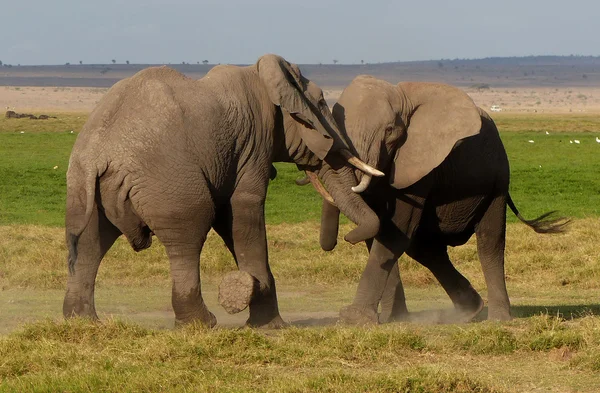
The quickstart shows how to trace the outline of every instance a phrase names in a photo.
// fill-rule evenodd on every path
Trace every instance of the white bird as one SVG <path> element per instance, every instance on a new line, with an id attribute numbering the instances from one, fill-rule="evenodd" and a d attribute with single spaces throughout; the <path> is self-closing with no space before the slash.
<path id="1" fill-rule="evenodd" d="M 574 142 L 571 140 L 568 142 L 571 144 Z"/>
<path id="2" fill-rule="evenodd" d="M 573 141 L 577 144 L 580 144 L 580 141 L 579 140 L 575 140 Z"/>
<path id="3" fill-rule="evenodd" d="M 527 142 L 531 143 L 534 143 L 534 140 L 530 140 Z"/>
<path id="4" fill-rule="evenodd" d="M 58 169 L 58 166 L 54 166 L 53 168 L 54 170 Z"/>
<path id="5" fill-rule="evenodd" d="M 600 143 L 600 138 L 598 137 L 596 137 L 596 142 L 599 143 Z"/>
<path id="6" fill-rule="evenodd" d="M 544 133 L 547 135 L 549 135 L 549 132 L 547 131 Z"/>
<path id="7" fill-rule="evenodd" d="M 22 131 L 21 130 L 20 134 L 24 134 L 26 132 Z"/>

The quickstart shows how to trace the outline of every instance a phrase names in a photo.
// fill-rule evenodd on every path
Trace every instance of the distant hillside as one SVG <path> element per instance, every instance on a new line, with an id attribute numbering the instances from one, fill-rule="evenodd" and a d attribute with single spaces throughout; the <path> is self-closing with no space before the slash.
<path id="1" fill-rule="evenodd" d="M 353 64 L 301 64 L 300 67 L 305 75 L 323 87 L 340 88 L 348 84 L 358 74 L 369 74 L 396 83 L 400 81 L 423 81 L 442 82 L 464 87 L 474 86 L 511 87 L 544 86 L 548 87 L 587 86 L 600 86 L 600 56 L 528 56 L 526 57 L 498 57 L 479 59 L 447 59 L 423 61 Z M 53 86 L 110 87 L 119 80 L 132 75 L 139 70 L 154 65 L 146 64 L 100 64 L 88 65 L 76 65 L 0 66 L 0 86 Z M 200 78 L 215 65 L 207 64 L 178 64 L 168 65 L 193 78 Z"/>

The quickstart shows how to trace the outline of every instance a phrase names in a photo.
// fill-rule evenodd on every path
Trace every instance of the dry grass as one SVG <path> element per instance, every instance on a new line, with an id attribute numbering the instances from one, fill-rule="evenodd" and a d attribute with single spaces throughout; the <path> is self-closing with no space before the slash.
<path id="1" fill-rule="evenodd" d="M 541 288 L 555 288 L 572 287 L 584 289 L 600 288 L 600 245 L 597 241 L 597 235 L 600 231 L 600 219 L 591 218 L 574 220 L 567 233 L 556 235 L 539 235 L 520 223 L 509 224 L 507 231 L 506 274 L 509 285 Z M 337 248 L 332 252 L 323 252 L 318 245 L 318 223 L 268 225 L 270 260 L 275 277 L 282 282 L 331 284 L 356 283 L 368 258 L 363 245 L 351 246 L 340 237 L 352 228 L 350 223 L 342 226 Z M 0 226 L 0 284 L 3 289 L 26 287 L 41 289 L 62 289 L 66 280 L 66 256 L 63 229 L 37 226 Z M 120 239 L 103 260 L 98 280 L 100 284 L 115 284 L 133 286 L 169 283 L 169 267 L 164 249 L 157 240 L 149 250 L 134 253 L 124 239 Z M 201 259 L 203 277 L 216 278 L 235 268 L 233 259 L 219 237 L 211 231 Z M 450 249 L 451 258 L 460 271 L 471 280 L 476 288 L 486 288 L 477 255 L 474 237 L 466 245 Z M 403 256 L 401 269 L 403 281 L 407 286 L 428 286 L 436 281 L 424 267 Z"/>
<path id="2" fill-rule="evenodd" d="M 593 392 L 600 380 L 597 373 L 600 344 L 600 318 L 588 316 L 574 321 L 544 315 L 504 324 L 490 322 L 458 326 L 432 326 L 401 324 L 364 328 L 338 326 L 319 328 L 291 328 L 276 332 L 272 331 L 217 329 L 209 331 L 193 326 L 174 331 L 147 330 L 138 326 L 110 320 L 101 325 L 78 320 L 58 323 L 47 321 L 33 324 L 0 340 L 0 391 L 198 391 L 333 392 L 337 391 L 360 392 L 486 392 L 567 391 Z"/>

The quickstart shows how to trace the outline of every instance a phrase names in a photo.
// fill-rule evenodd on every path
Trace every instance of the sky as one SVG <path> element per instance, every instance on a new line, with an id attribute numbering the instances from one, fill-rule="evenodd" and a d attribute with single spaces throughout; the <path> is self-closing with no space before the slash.
<path id="1" fill-rule="evenodd" d="M 211 62 L 216 63 L 250 64 L 265 53 L 276 53 L 295 63 L 332 63 L 334 59 L 342 64 L 445 59 L 540 55 L 600 55 L 600 0 L 573 0 L 567 1 L 545 0 L 424 0 L 409 2 L 398 0 L 175 0 L 0 0 L 3 15 L 0 21 L 0 33 L 5 40 L 0 46 L 0 60 L 6 64 L 74 64 L 80 61 L 86 64 L 108 63 L 112 61 L 151 64 Z"/>

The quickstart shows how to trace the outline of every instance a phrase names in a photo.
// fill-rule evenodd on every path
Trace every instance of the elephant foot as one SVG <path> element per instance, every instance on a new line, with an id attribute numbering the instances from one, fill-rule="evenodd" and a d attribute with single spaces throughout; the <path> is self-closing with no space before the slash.
<path id="1" fill-rule="evenodd" d="M 195 313 L 192 315 L 187 315 L 184 317 L 176 317 L 175 322 L 175 327 L 180 327 L 191 324 L 198 324 L 204 327 L 208 328 L 212 328 L 217 325 L 217 320 L 214 314 L 204 307 L 199 313 Z"/>
<path id="2" fill-rule="evenodd" d="M 238 313 L 247 308 L 252 298 L 255 288 L 255 278 L 248 273 L 241 271 L 233 271 L 226 274 L 223 278 L 219 286 L 219 291 L 218 300 L 222 307 L 230 314 Z"/>
<path id="3" fill-rule="evenodd" d="M 453 316 L 457 323 L 465 322 L 469 322 L 481 312 L 484 306 L 484 302 L 480 295 L 475 290 L 470 284 L 468 287 L 450 294 L 450 296 L 454 304 L 455 311 L 458 315 Z"/>
<path id="4" fill-rule="evenodd" d="M 75 298 L 67 296 L 64 300 L 63 305 L 63 314 L 65 318 L 69 318 L 78 317 L 85 318 L 96 321 L 99 320 L 98 316 L 95 309 L 94 303 L 89 301 L 81 298 Z"/>
<path id="5" fill-rule="evenodd" d="M 343 307 L 340 311 L 339 317 L 341 322 L 348 324 L 357 325 L 374 325 L 379 323 L 378 313 L 370 307 L 364 307 L 353 305 Z"/>
<path id="6" fill-rule="evenodd" d="M 387 315 L 382 312 L 379 316 L 379 323 L 384 324 L 382 323 L 404 322 L 409 321 L 410 319 L 410 313 L 409 314 L 408 311 L 405 312 L 393 314 L 387 314 Z"/>
<path id="7" fill-rule="evenodd" d="M 246 321 L 246 326 L 254 328 L 275 329 L 279 329 L 287 327 L 289 325 L 281 318 L 280 314 L 275 316 L 276 317 L 270 318 L 251 317 Z"/>
<path id="8" fill-rule="evenodd" d="M 501 310 L 497 310 L 491 307 L 488 307 L 488 320 L 508 321 L 512 319 L 512 317 L 510 314 L 510 309 L 508 308 L 502 308 Z"/>

